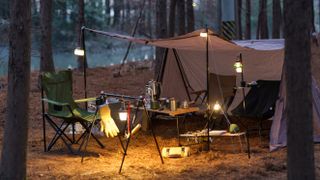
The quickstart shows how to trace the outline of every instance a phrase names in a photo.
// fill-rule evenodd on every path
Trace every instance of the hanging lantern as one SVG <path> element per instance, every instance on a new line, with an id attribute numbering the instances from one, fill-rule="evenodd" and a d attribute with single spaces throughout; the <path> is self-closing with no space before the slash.
<path id="1" fill-rule="evenodd" d="M 242 73 L 243 71 L 243 65 L 240 59 L 238 59 L 234 64 L 234 68 L 237 73 Z"/>
<path id="2" fill-rule="evenodd" d="M 79 47 L 78 47 L 74 50 L 74 54 L 77 56 L 84 56 L 85 53 L 83 49 Z"/>
<path id="3" fill-rule="evenodd" d="M 125 107 L 125 103 L 122 103 L 121 109 L 120 107 L 118 114 L 119 112 L 119 117 L 120 121 L 126 121 L 128 116 L 128 113 Z"/>

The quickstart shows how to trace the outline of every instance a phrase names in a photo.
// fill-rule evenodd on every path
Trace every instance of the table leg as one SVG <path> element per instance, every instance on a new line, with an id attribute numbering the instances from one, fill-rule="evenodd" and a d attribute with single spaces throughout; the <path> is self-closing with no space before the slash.
<path id="1" fill-rule="evenodd" d="M 251 156 L 250 155 L 250 148 L 249 139 L 247 131 L 245 135 L 245 139 L 247 146 L 247 151 L 249 160 Z"/>
<path id="2" fill-rule="evenodd" d="M 209 135 L 210 131 L 210 117 L 207 117 L 207 149 L 209 152 L 210 148 L 210 133 Z"/>
<path id="3" fill-rule="evenodd" d="M 178 146 L 181 146 L 180 139 L 180 134 L 179 121 L 179 117 L 176 117 L 176 124 L 177 128 L 176 126 L 177 130 L 177 134 L 178 142 Z"/>
<path id="4" fill-rule="evenodd" d="M 241 152 L 243 152 L 243 147 L 241 138 L 241 134 L 239 137 L 240 146 L 241 148 Z"/>

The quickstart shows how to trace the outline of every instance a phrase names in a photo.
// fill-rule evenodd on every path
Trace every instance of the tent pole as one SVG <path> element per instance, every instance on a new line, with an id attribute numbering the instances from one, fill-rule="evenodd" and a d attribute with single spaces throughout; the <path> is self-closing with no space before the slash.
<path id="1" fill-rule="evenodd" d="M 244 67 L 242 67 L 241 78 L 241 83 L 242 91 L 243 99 L 242 103 L 244 111 L 244 113 L 246 112 L 246 108 L 245 95 L 245 89 L 246 83 L 244 79 Z M 239 59 L 240 61 L 243 66 L 242 54 L 240 52 Z"/>
<path id="2" fill-rule="evenodd" d="M 168 48 L 166 48 L 165 51 L 163 59 L 161 65 L 160 73 L 159 73 L 157 78 L 157 82 L 161 82 L 162 83 L 164 72 L 164 70 L 166 65 L 166 61 L 168 53 Z"/>
<path id="3" fill-rule="evenodd" d="M 207 103 L 209 106 L 209 59 L 208 44 L 208 40 L 209 36 L 208 31 L 208 27 L 206 24 L 206 35 L 207 33 L 206 40 L 206 77 L 207 85 L 206 83 L 207 87 Z M 207 114 L 207 144 L 208 142 L 207 147 L 208 152 L 210 149 L 210 136 L 209 132 L 210 130 L 209 126 L 210 118 Z"/>
<path id="4" fill-rule="evenodd" d="M 190 93 L 189 92 L 187 83 L 183 72 L 183 68 L 180 62 L 179 61 L 179 57 L 177 52 L 176 49 L 173 49 L 173 50 L 175 57 L 179 70 L 180 74 L 182 78 L 185 89 L 188 97 L 189 101 L 191 101 Z"/>
<path id="5" fill-rule="evenodd" d="M 83 70 L 84 86 L 84 94 L 86 99 L 87 97 L 87 82 L 86 67 L 87 69 L 86 63 L 87 65 L 86 60 L 86 56 L 87 52 L 86 54 L 85 39 L 85 26 L 82 26 L 81 31 L 81 45 L 84 52 L 83 61 Z M 88 105 L 86 101 L 85 103 L 85 107 L 87 110 Z"/>

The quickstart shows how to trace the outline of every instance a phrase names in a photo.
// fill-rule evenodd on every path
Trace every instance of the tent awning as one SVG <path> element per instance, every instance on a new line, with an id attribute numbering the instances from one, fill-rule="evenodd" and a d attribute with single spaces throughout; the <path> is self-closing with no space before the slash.
<path id="1" fill-rule="evenodd" d="M 200 33 L 205 31 L 205 29 L 200 29 L 190 33 L 180 36 L 171 38 L 161 39 L 150 39 L 138 38 L 134 37 L 115 33 L 96 30 L 88 28 L 85 28 L 86 31 L 92 32 L 121 40 L 142 44 L 160 47 L 167 48 L 183 50 L 204 51 L 206 50 L 206 37 L 200 37 Z M 283 49 L 284 45 L 284 39 L 276 40 L 256 40 L 234 41 L 228 41 L 221 38 L 216 33 L 211 30 L 208 30 L 208 39 L 210 48 L 209 51 L 236 51 L 259 50 L 276 50 Z"/>

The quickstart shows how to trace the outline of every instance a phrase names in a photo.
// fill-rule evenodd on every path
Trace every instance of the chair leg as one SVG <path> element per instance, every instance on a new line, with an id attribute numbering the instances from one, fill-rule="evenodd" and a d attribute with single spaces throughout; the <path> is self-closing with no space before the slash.
<path id="1" fill-rule="evenodd" d="M 60 137 L 59 134 L 60 134 L 57 129 L 61 129 L 62 127 L 65 123 L 64 122 L 59 126 L 61 127 L 57 127 L 53 129 L 56 131 L 56 132 L 54 136 L 48 146 L 49 147 L 53 145 L 54 143 L 55 145 L 55 143 L 58 139 Z M 53 126 L 53 125 L 50 124 L 53 123 L 53 122 L 50 123 L 49 121 L 50 125 Z M 65 128 L 61 131 L 63 131 L 67 128 Z"/>
<path id="2" fill-rule="evenodd" d="M 44 148 L 44 152 L 48 151 L 47 150 L 46 139 L 46 128 L 45 117 L 46 119 L 44 112 L 43 113 L 42 117 L 43 123 L 43 138 Z"/>
<path id="3" fill-rule="evenodd" d="M 64 143 L 67 147 L 69 151 L 73 154 L 74 154 L 74 153 L 70 145 L 68 144 L 66 139 L 64 138 L 67 137 L 64 132 L 64 130 L 65 130 L 67 126 L 62 130 L 52 121 L 50 120 L 48 120 L 49 123 L 54 129 L 58 135 L 55 139 L 53 139 L 49 145 L 47 150 L 50 151 L 53 146 L 60 137 Z"/>
<path id="4" fill-rule="evenodd" d="M 65 121 L 62 122 L 60 126 L 60 127 L 56 125 L 56 124 L 47 114 L 46 117 L 49 123 L 55 130 L 56 132 L 56 129 L 60 129 L 60 131 L 62 127 L 65 123 Z M 62 132 L 66 139 L 67 139 L 71 142 L 69 143 L 72 143 L 72 141 L 64 132 L 65 130 L 69 125 L 70 124 L 66 125 L 63 131 Z M 54 137 L 55 138 L 58 134 L 56 133 Z"/>
<path id="5" fill-rule="evenodd" d="M 68 141 L 69 139 L 70 143 L 72 143 L 71 139 L 64 133 L 67 128 L 68 127 L 70 123 L 69 123 L 62 129 L 61 130 L 62 126 L 66 123 L 63 122 L 60 126 L 59 128 L 53 121 L 49 121 L 49 122 L 54 129 L 55 129 L 56 133 L 49 145 L 48 148 L 49 151 L 51 149 L 51 145 L 52 147 L 61 136 L 62 138 L 62 134 Z"/>
<path id="6" fill-rule="evenodd" d="M 75 123 L 72 123 L 72 144 L 76 143 L 75 142 Z"/>
<path id="7" fill-rule="evenodd" d="M 78 144 L 80 140 L 81 140 L 86 137 L 83 137 L 87 134 L 85 133 L 86 132 L 82 133 L 80 137 L 75 141 L 75 144 Z"/>

